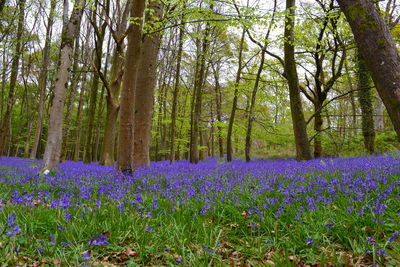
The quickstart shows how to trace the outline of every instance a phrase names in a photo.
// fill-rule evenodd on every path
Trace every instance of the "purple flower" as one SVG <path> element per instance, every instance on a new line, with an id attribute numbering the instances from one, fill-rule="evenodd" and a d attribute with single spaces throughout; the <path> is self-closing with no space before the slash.
<path id="1" fill-rule="evenodd" d="M 177 259 L 177 263 L 180 264 L 182 264 L 182 262 L 179 256 Z"/>
<path id="2" fill-rule="evenodd" d="M 87 250 L 82 259 L 85 260 L 90 260 L 89 254 L 89 250 L 88 252 Z"/>
<path id="3" fill-rule="evenodd" d="M 312 238 L 307 238 L 306 243 L 309 245 L 314 245 L 314 240 L 313 242 Z"/>

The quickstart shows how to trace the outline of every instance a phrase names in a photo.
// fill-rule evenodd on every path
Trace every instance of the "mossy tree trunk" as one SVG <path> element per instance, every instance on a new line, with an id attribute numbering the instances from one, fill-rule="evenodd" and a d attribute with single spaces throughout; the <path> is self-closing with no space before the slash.
<path id="1" fill-rule="evenodd" d="M 370 153 L 374 153 L 374 141 L 375 137 L 374 116 L 374 112 L 372 94 L 372 86 L 371 79 L 369 74 L 364 60 L 358 52 L 357 57 L 357 70 L 358 68 L 357 76 L 359 95 L 359 101 L 362 113 L 362 131 L 364 139 L 364 145 L 366 150 Z"/>
<path id="2" fill-rule="evenodd" d="M 374 1 L 366 0 L 337 0 L 351 27 L 358 48 L 365 61 L 366 65 L 369 70 L 378 92 L 385 106 L 400 141 L 400 55 L 385 22 Z"/>

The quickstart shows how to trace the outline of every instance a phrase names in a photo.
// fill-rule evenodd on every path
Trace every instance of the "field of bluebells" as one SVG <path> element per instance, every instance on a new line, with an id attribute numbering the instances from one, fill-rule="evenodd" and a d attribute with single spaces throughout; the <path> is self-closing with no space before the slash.
<path id="1" fill-rule="evenodd" d="M 136 170 L 132 176 L 124 176 L 111 167 L 71 162 L 59 165 L 58 171 L 46 175 L 40 174 L 40 161 L 3 157 L 0 161 L 0 262 L 6 265 L 41 265 L 45 264 L 69 266 L 120 265 L 133 265 L 239 266 L 335 266 L 339 265 L 368 266 L 400 266 L 400 154 L 391 154 L 365 157 L 322 159 L 305 162 L 287 160 L 222 163 L 211 159 L 193 166 L 184 160 L 170 166 L 168 162 L 152 163 L 151 167 Z"/>

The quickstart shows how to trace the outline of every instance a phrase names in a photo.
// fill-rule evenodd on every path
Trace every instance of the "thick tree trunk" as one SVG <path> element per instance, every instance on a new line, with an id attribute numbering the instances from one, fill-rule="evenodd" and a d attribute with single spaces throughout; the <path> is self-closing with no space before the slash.
<path id="1" fill-rule="evenodd" d="M 284 71 L 288 82 L 290 101 L 292 119 L 296 148 L 296 160 L 308 160 L 312 158 L 307 135 L 306 125 L 303 112 L 298 79 L 294 50 L 294 34 L 295 0 L 286 0 L 286 10 L 288 11 L 285 18 L 285 28 L 284 35 L 285 39 L 284 48 L 284 52 L 285 56 L 284 61 Z"/>
<path id="2" fill-rule="evenodd" d="M 153 100 L 156 77 L 157 58 L 160 42 L 160 36 L 158 32 L 157 34 L 146 35 L 143 42 L 143 48 L 141 54 L 141 63 L 137 80 L 137 84 L 135 108 L 136 109 L 134 129 L 134 150 L 133 163 L 135 167 L 142 166 L 150 166 L 150 147 L 152 122 Z M 157 20 L 161 18 L 163 10 L 163 4 L 156 0 L 150 2 L 150 9 L 155 11 L 152 13 L 146 13 L 146 23 L 152 24 L 154 21 L 154 17 Z"/>
<path id="3" fill-rule="evenodd" d="M 54 20 L 54 16 L 55 12 L 54 11 L 56 4 L 57 0 L 52 0 L 46 30 L 46 38 L 45 45 L 43 51 L 43 59 L 41 68 L 39 76 L 38 85 L 39 100 L 38 115 L 36 125 L 34 140 L 31 151 L 30 156 L 31 161 L 36 158 L 38 148 L 40 141 L 40 136 L 41 138 L 43 124 L 46 93 L 48 67 L 50 59 L 50 47 L 51 39 L 52 27 Z"/>
<path id="4" fill-rule="evenodd" d="M 362 131 L 364 139 L 364 145 L 366 150 L 370 153 L 374 153 L 374 138 L 375 140 L 374 116 L 373 118 L 374 113 L 372 101 L 372 92 L 370 76 L 369 74 L 364 60 L 360 54 L 357 54 L 357 60 L 358 74 L 357 72 L 359 95 L 359 100 L 361 108 L 362 114 Z"/>
<path id="5" fill-rule="evenodd" d="M 12 110 L 14 103 L 14 91 L 16 86 L 19 66 L 19 63 L 23 48 L 22 40 L 22 36 L 24 28 L 25 4 L 26 0 L 19 0 L 18 4 L 19 8 L 19 17 L 18 21 L 17 34 L 16 36 L 17 42 L 14 55 L 12 62 L 10 78 L 9 92 L 6 111 L 3 118 L 0 131 L 0 159 L 10 130 L 11 124 L 11 120 Z"/>
<path id="6" fill-rule="evenodd" d="M 120 113 L 118 142 L 117 161 L 117 169 L 123 172 L 128 171 L 128 172 L 133 170 L 134 137 L 135 94 L 136 90 L 136 82 L 139 65 L 141 43 L 142 23 L 138 24 L 131 24 L 131 29 L 128 34 L 128 45 L 126 54 L 125 69 L 121 93 Z M 131 16 L 135 19 L 143 23 L 143 16 L 145 1 L 143 0 L 134 0 L 131 11 Z"/>
<path id="7" fill-rule="evenodd" d="M 228 162 L 232 161 L 232 136 L 233 126 L 235 118 L 235 115 L 237 107 L 238 93 L 238 89 L 240 81 L 242 69 L 242 60 L 243 48 L 245 33 L 245 28 L 243 28 L 240 44 L 239 48 L 238 67 L 234 87 L 235 85 L 234 96 L 232 106 L 231 114 L 230 114 L 228 127 L 227 140 L 227 160 Z"/>
<path id="8" fill-rule="evenodd" d="M 181 23 L 181 24 L 179 32 L 179 43 L 177 59 L 177 66 L 175 76 L 175 81 L 173 95 L 172 109 L 171 118 L 171 145 L 170 162 L 172 165 L 175 161 L 175 152 L 176 124 L 176 119 L 177 115 L 176 115 L 179 92 L 179 84 L 180 76 L 181 64 L 184 39 L 183 41 L 184 35 L 184 19 L 182 16 Z"/>
<path id="9" fill-rule="evenodd" d="M 43 169 L 52 169 L 59 163 L 61 150 L 62 138 L 62 131 L 64 107 L 70 69 L 72 62 L 72 57 L 74 42 L 79 26 L 86 0 L 77 0 L 67 25 L 63 30 L 60 49 L 59 67 L 56 75 L 56 79 L 54 87 L 54 96 L 50 110 L 47 142 L 41 167 Z"/>
<path id="10" fill-rule="evenodd" d="M 360 52 L 363 57 L 370 72 L 378 92 L 387 110 L 399 139 L 400 141 L 400 57 L 399 52 L 387 27 L 380 12 L 377 8 L 374 1 L 366 0 L 337 0 L 350 25 L 358 47 Z"/>

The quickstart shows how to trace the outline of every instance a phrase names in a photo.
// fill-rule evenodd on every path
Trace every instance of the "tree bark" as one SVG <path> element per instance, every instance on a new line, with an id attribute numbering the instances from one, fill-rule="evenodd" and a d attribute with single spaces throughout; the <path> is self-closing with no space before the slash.
<path id="1" fill-rule="evenodd" d="M 284 38 L 286 40 L 284 44 L 284 70 L 286 78 L 288 82 L 291 111 L 296 148 L 296 160 L 308 160 L 312 158 L 306 128 L 300 95 L 299 83 L 297 74 L 294 50 L 294 30 L 295 8 L 295 0 L 286 0 L 286 9 Z"/>
<path id="2" fill-rule="evenodd" d="M 400 141 L 400 56 L 396 46 L 381 14 L 373 1 L 365 0 L 337 0 L 350 25 L 356 42 L 361 55 L 362 55 L 369 70 L 378 92 L 385 106 Z"/>
<path id="3" fill-rule="evenodd" d="M 160 37 L 159 33 L 144 36 L 143 47 L 141 54 L 141 63 L 137 80 L 135 111 L 134 138 L 134 150 L 133 163 L 135 167 L 142 166 L 150 166 L 150 153 L 151 132 L 152 122 L 153 100 L 156 77 L 157 57 L 160 44 Z M 163 4 L 156 0 L 152 0 L 149 7 L 154 13 L 147 12 L 145 20 L 147 24 L 151 24 L 161 18 L 163 11 Z"/>
<path id="4" fill-rule="evenodd" d="M 117 158 L 117 169 L 124 172 L 133 170 L 134 137 L 134 117 L 135 113 L 134 109 L 135 105 L 136 80 L 140 61 L 141 39 L 143 16 L 145 1 L 143 0 L 134 0 L 131 10 L 131 15 L 135 21 L 141 23 L 135 24 L 131 24 L 131 28 L 128 34 L 128 45 L 126 54 L 125 69 L 123 80 L 121 95 L 119 128 L 118 145 Z"/>
<path id="5" fill-rule="evenodd" d="M 3 118 L 0 131 L 0 159 L 10 130 L 11 124 L 11 116 L 14 103 L 14 91 L 16 86 L 19 66 L 19 63 L 23 48 L 22 40 L 22 36 L 24 28 L 25 4 L 26 0 L 19 0 L 18 4 L 19 8 L 19 14 L 17 32 L 16 38 L 17 42 L 13 59 L 11 69 L 9 91 L 6 111 Z"/>
<path id="6" fill-rule="evenodd" d="M 54 96 L 50 110 L 50 113 L 48 131 L 47 142 L 41 167 L 43 169 L 53 169 L 59 163 L 61 150 L 62 138 L 63 114 L 69 74 L 72 61 L 71 57 L 73 52 L 74 42 L 83 12 L 86 0 L 77 0 L 67 25 L 63 30 L 61 41 L 60 52 L 59 67 L 56 75 L 56 79 L 54 87 Z"/>

